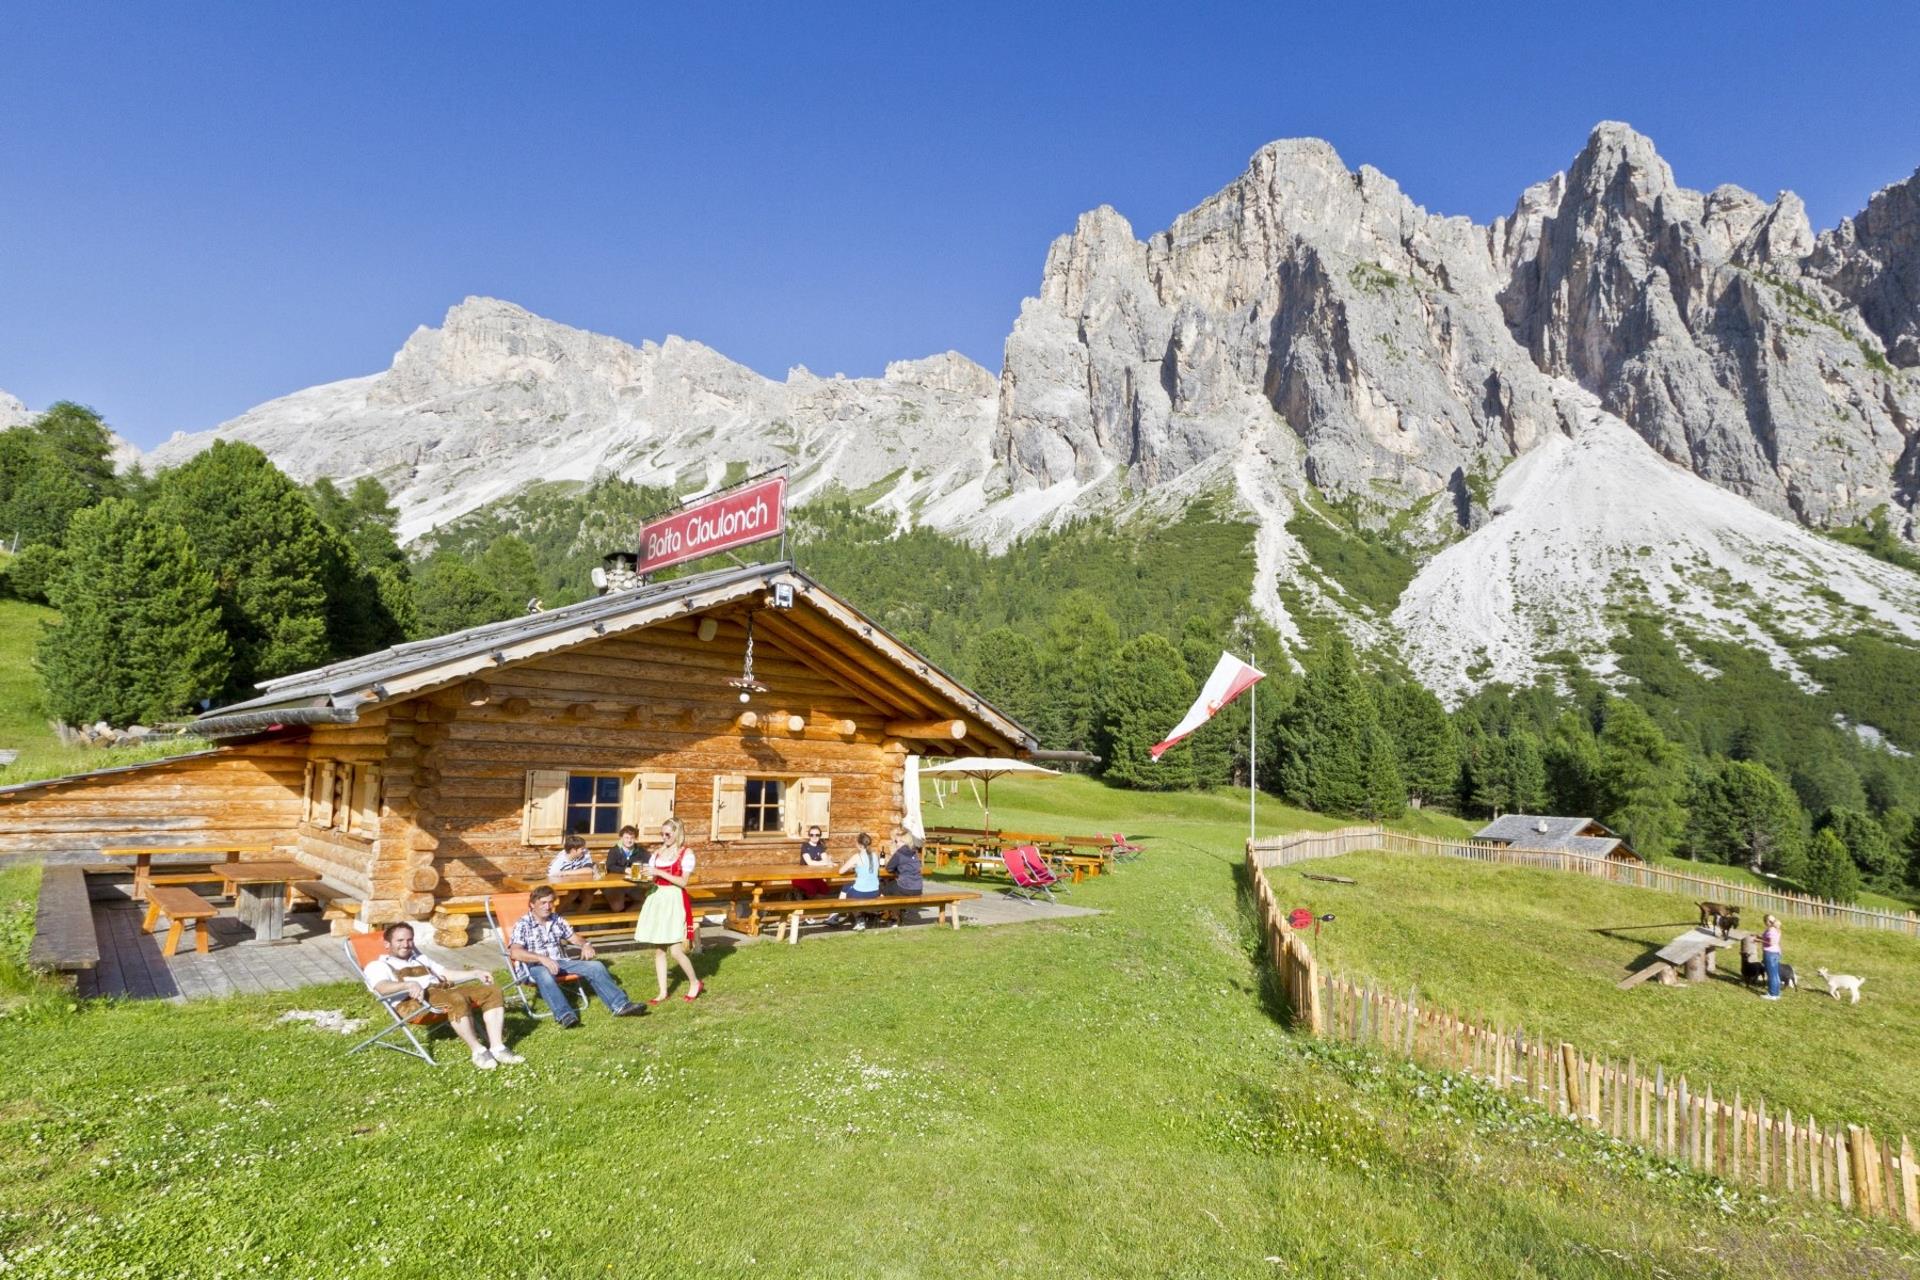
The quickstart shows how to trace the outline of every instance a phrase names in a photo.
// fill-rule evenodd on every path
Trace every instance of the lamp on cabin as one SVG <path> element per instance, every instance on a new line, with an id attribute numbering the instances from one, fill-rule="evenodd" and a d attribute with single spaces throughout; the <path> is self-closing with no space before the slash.
<path id="1" fill-rule="evenodd" d="M 738 691 L 739 701 L 744 704 L 749 702 L 753 694 L 769 692 L 768 688 L 754 677 L 753 662 L 754 640 L 754 615 L 749 611 L 746 620 L 746 640 L 743 671 L 741 677 L 731 678 L 725 683 Z"/>

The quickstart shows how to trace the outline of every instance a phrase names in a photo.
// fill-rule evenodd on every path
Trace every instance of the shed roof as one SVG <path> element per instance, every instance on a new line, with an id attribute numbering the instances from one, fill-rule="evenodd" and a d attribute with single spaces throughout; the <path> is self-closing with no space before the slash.
<path id="1" fill-rule="evenodd" d="M 861 677 L 840 660 L 846 650 L 858 650 L 882 671 L 864 691 L 869 700 L 894 705 L 907 714 L 952 715 L 986 730 L 989 736 L 1022 753 L 1038 748 L 1036 736 L 788 562 L 733 567 L 594 597 L 579 603 L 445 634 L 260 683 L 258 697 L 205 713 L 194 726 L 202 736 L 227 737 L 259 732 L 272 723 L 349 722 L 359 710 L 402 700 L 529 659 L 574 648 L 670 619 L 751 599 L 783 582 L 794 588 L 793 610 L 762 610 L 763 636 L 850 684 Z M 976 753 L 983 741 L 970 733 L 971 740 L 950 743 L 951 749 Z"/>
<path id="2" fill-rule="evenodd" d="M 1474 839 L 1505 843 L 1531 848 L 1557 849 L 1561 848 L 1576 849 L 1575 841 L 1584 839 L 1606 844 L 1584 834 L 1594 828 L 1606 832 L 1607 828 L 1590 818 L 1508 814 L 1494 820 L 1475 834 Z M 1618 844 L 1617 838 L 1610 843 Z"/>

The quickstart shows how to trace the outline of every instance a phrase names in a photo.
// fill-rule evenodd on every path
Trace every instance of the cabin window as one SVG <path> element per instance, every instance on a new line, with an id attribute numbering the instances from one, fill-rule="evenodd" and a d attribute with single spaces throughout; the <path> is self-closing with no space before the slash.
<path id="1" fill-rule="evenodd" d="M 585 836 L 616 835 L 621 824 L 623 781 L 619 775 L 571 774 L 568 780 L 568 797 L 566 819 L 567 831 Z"/>
<path id="2" fill-rule="evenodd" d="M 783 816 L 785 785 L 781 780 L 749 777 L 746 781 L 743 831 L 746 835 L 786 835 L 786 826 Z"/>

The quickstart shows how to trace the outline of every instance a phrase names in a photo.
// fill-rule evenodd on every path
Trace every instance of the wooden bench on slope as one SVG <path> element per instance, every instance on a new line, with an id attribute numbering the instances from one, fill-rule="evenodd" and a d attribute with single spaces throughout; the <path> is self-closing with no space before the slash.
<path id="1" fill-rule="evenodd" d="M 35 929 L 29 946 L 28 963 L 31 968 L 72 978 L 97 966 L 100 956 L 83 869 L 72 865 L 49 865 L 42 870 L 35 917 Z"/>
<path id="2" fill-rule="evenodd" d="M 903 911 L 933 906 L 937 911 L 936 923 L 949 923 L 957 930 L 960 924 L 959 902 L 980 898 L 980 893 L 969 891 L 945 891 L 917 895 L 886 896 L 868 899 L 850 899 L 832 898 L 763 902 L 760 909 L 764 913 L 787 918 L 779 921 L 776 937 L 784 931 L 790 944 L 797 944 L 800 926 L 808 912 L 824 917 L 830 914 L 889 914 L 897 921 Z"/>

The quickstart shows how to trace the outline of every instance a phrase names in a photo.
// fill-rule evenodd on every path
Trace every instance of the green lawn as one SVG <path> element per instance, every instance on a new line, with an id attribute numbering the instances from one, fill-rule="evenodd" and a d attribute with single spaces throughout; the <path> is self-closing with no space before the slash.
<path id="1" fill-rule="evenodd" d="M 150 760 L 202 748 L 207 744 L 195 738 L 173 738 L 106 750 L 63 745 L 51 730 L 42 701 L 42 688 L 32 661 L 43 623 L 53 622 L 59 616 L 51 609 L 17 600 L 0 598 L 0 749 L 18 750 L 21 754 L 12 765 L 0 767 L 0 786 Z"/>
<path id="2" fill-rule="evenodd" d="M 1823 1120 L 1867 1121 L 1879 1129 L 1920 1133 L 1920 1006 L 1920 940 L 1891 933 L 1799 920 L 1785 922 L 1785 955 L 1804 985 L 1770 1005 L 1737 981 L 1738 951 L 1721 952 L 1722 980 L 1670 989 L 1651 982 L 1624 992 L 1614 986 L 1639 960 L 1698 920 L 1688 897 L 1611 885 L 1587 877 L 1421 856 L 1369 853 L 1307 863 L 1269 873 L 1285 906 L 1297 903 L 1338 917 L 1320 931 L 1315 957 L 1338 973 L 1378 979 L 1397 992 L 1415 986 L 1423 1000 L 1575 1043 L 1585 1050 L 1682 1071 L 1728 1095 L 1736 1088 Z M 1869 978 L 1858 1007 L 1833 1002 L 1814 969 L 1820 966 Z M 1345 875 L 1359 882 L 1351 886 L 1304 880 L 1302 872 Z"/>
<path id="3" fill-rule="evenodd" d="M 1242 884 L 1243 797 L 1129 795 L 1066 779 L 994 789 L 999 820 L 1040 829 L 1109 824 L 1149 837 L 1146 858 L 1071 893 L 1102 915 L 1006 928 L 884 931 L 702 954 L 710 996 L 622 1023 L 594 1014 L 579 1033 L 515 1024 L 527 1065 L 478 1075 L 445 1039 L 439 1071 L 392 1054 L 344 1059 L 341 1038 L 275 1021 L 287 1009 L 367 1010 L 353 985 L 186 1005 L 94 1005 L 0 1024 L 0 1272 L 30 1276 L 939 1276 L 1448 1277 L 1843 1276 L 1907 1274 L 1906 1238 L 1811 1207 L 1756 1204 L 1469 1086 L 1288 1034 L 1264 1004 Z M 637 956 L 617 966 L 643 991 Z M 1273 804 L 1273 830 L 1297 822 Z"/>

